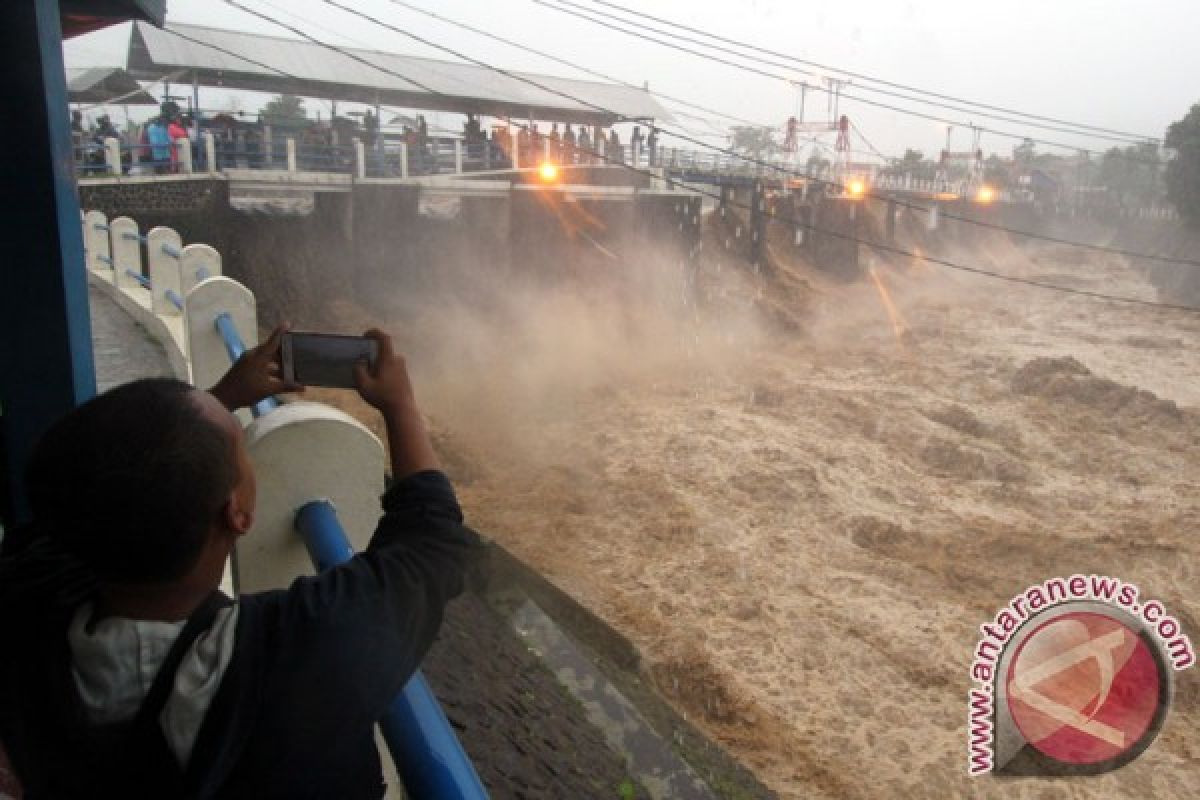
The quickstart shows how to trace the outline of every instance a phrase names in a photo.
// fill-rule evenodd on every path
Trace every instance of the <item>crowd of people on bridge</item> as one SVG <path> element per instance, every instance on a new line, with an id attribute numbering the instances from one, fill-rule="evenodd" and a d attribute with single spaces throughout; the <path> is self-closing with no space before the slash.
<path id="1" fill-rule="evenodd" d="M 157 116 L 119 131 L 105 114 L 86 128 L 80 111 L 71 112 L 77 165 L 80 174 L 109 171 L 107 140 L 118 140 L 123 174 L 169 174 L 181 171 L 186 148 L 194 169 L 206 169 L 209 155 L 202 139 L 207 132 L 214 136 L 216 168 L 279 169 L 288 166 L 288 139 L 294 140 L 296 167 L 303 171 L 351 172 L 356 160 L 354 140 L 362 142 L 370 175 L 430 174 L 455 168 L 454 136 L 433 137 L 424 114 L 405 120 L 401 130 L 385 130 L 377 113 L 367 110 L 357 120 L 343 115 L 324 120 L 291 120 L 284 124 L 228 112 L 183 112 L 173 100 L 162 103 Z M 478 114 L 467 113 L 461 132 L 463 169 L 467 170 L 512 168 L 513 163 L 529 168 L 547 162 L 562 166 L 624 164 L 639 167 L 659 166 L 661 155 L 657 128 L 635 125 L 626 144 L 615 127 L 551 121 L 547 132 L 542 121 L 497 121 L 487 130 Z"/>
<path id="2" fill-rule="evenodd" d="M 617 129 L 611 128 L 606 132 L 601 125 L 589 126 L 580 123 L 577 130 L 569 123 L 564 123 L 561 132 L 557 122 L 552 122 L 548 133 L 543 133 L 537 122 L 517 125 L 516 144 L 520 166 L 530 166 L 545 162 L 561 165 L 573 165 L 630 164 L 634 166 L 656 166 L 659 158 L 657 130 L 651 126 L 648 137 L 643 134 L 640 126 L 634 126 L 628 147 L 622 145 Z M 507 126 L 496 126 L 492 132 L 493 147 L 507 154 L 513 147 L 511 132 Z"/>
<path id="3" fill-rule="evenodd" d="M 71 127 L 77 166 L 82 173 L 108 170 L 107 145 L 109 140 L 117 140 L 123 174 L 167 174 L 179 172 L 185 149 L 190 151 L 193 163 L 199 162 L 204 156 L 197 144 L 195 117 L 189 113 L 183 113 L 175 102 L 164 102 L 160 107 L 160 113 L 140 125 L 129 124 L 125 130 L 116 129 L 108 115 L 100 115 L 92 125 L 85 127 L 82 112 L 78 110 L 71 111 Z"/>

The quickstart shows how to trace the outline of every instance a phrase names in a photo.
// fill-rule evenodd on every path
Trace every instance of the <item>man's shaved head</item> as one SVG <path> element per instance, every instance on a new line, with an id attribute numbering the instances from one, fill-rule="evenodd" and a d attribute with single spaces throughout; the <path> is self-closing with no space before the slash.
<path id="1" fill-rule="evenodd" d="M 178 380 L 150 379 L 123 385 L 88 401 L 55 424 L 36 447 L 27 471 L 27 485 L 34 518 L 63 546 L 78 557 L 107 582 L 131 584 L 168 582 L 186 573 L 195 562 L 239 478 L 238 453 L 240 430 L 236 421 L 214 397 Z"/>

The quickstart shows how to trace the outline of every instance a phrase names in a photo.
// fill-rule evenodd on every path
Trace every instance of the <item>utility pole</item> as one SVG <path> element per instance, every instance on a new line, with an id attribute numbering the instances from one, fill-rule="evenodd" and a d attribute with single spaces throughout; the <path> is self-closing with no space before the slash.
<path id="1" fill-rule="evenodd" d="M 846 85 L 850 85 L 853 81 L 827 76 L 821 77 L 826 86 L 827 98 L 827 108 L 831 120 L 837 120 L 839 107 L 840 92 Z"/>

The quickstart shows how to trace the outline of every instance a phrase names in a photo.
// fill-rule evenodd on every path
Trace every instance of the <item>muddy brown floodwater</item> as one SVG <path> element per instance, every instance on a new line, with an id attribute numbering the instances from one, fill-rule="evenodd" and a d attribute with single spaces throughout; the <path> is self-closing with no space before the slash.
<path id="1" fill-rule="evenodd" d="M 1199 797 L 1200 793 L 1200 693 L 1197 669 L 1181 673 L 1165 730 L 1141 758 L 1113 774 L 1067 782 L 1044 779 L 967 779 L 965 731 L 969 665 L 980 625 L 1024 587 L 1053 576 L 1095 572 L 1119 576 L 1162 600 L 1200 642 L 1196 529 L 1200 520 L 1200 315 L 1121 305 L 949 272 L 939 267 L 877 265 L 876 280 L 838 286 L 797 268 L 810 292 L 800 329 L 790 332 L 755 323 L 755 278 L 719 278 L 720 261 L 709 255 L 706 291 L 728 302 L 651 324 L 563 296 L 542 300 L 539 321 L 504 339 L 508 368 L 488 370 L 484 334 L 473 333 L 453 372 L 417 365 L 418 381 L 470 521 L 632 639 L 662 694 L 787 798 L 965 797 Z M 994 243 L 958 254 L 1012 274 L 1083 289 L 1154 299 L 1140 272 L 1119 259 Z"/>

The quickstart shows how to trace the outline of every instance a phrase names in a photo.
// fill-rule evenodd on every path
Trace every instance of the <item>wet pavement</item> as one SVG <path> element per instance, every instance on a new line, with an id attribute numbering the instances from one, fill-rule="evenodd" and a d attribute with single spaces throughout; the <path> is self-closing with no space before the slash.
<path id="1" fill-rule="evenodd" d="M 89 285 L 89 299 L 93 346 L 98 392 L 103 392 L 116 386 L 143 378 L 158 377 L 174 377 L 164 350 L 132 317 L 101 290 Z"/>

